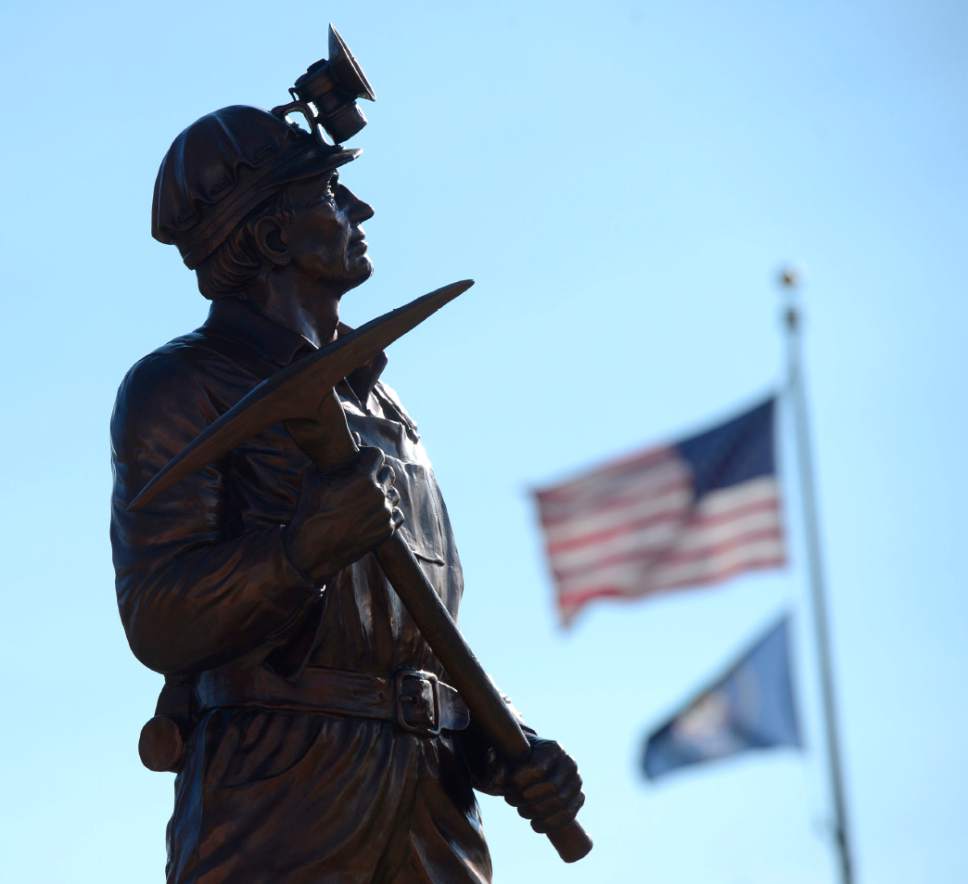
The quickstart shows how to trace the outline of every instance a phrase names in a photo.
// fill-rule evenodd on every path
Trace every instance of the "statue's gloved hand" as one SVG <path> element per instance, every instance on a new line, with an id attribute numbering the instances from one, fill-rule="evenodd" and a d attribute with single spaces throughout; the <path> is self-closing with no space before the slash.
<path id="1" fill-rule="evenodd" d="M 317 583 L 322 583 L 340 569 L 357 560 L 391 536 L 405 519 L 398 506 L 401 497 L 393 486 L 394 472 L 379 449 L 365 446 L 351 463 L 339 470 L 325 473 L 311 471 L 306 474 L 295 513 L 284 531 L 284 545 L 294 566 Z"/>
<path id="2" fill-rule="evenodd" d="M 530 821 L 535 832 L 544 833 L 556 829 L 570 822 L 575 818 L 585 799 L 582 789 L 582 782 L 576 763 L 558 743 L 526 732 L 533 749 L 528 758 L 516 764 L 504 762 L 498 759 L 493 749 L 487 749 L 486 760 L 481 759 L 472 771 L 475 788 L 490 794 L 502 795 L 508 803 L 517 808 L 519 814 Z"/>

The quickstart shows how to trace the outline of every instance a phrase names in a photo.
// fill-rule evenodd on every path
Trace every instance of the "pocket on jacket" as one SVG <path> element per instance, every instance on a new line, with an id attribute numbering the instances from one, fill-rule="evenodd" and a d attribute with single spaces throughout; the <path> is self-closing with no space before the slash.
<path id="1" fill-rule="evenodd" d="M 406 518 L 399 530 L 416 557 L 426 562 L 442 565 L 446 563 L 445 549 L 440 500 L 435 478 L 429 469 L 417 463 L 406 463 L 388 456 L 387 460 L 393 468 L 396 476 L 394 484 L 400 494 L 400 508 Z"/>

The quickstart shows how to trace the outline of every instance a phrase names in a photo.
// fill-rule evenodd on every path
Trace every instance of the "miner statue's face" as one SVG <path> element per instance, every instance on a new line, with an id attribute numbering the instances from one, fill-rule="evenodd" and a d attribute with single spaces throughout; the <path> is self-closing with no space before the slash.
<path id="1" fill-rule="evenodd" d="M 373 216 L 373 209 L 340 182 L 336 171 L 289 186 L 293 216 L 284 233 L 286 250 L 295 269 L 312 280 L 333 289 L 349 290 L 365 281 L 372 273 L 372 265 L 367 255 L 367 245 L 361 224 Z"/>

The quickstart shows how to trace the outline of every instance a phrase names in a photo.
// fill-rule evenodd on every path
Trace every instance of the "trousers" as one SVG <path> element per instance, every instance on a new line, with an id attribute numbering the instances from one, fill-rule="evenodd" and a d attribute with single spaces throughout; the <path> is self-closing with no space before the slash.
<path id="1" fill-rule="evenodd" d="M 175 809 L 168 827 L 167 884 L 428 884 L 490 884 L 491 863 L 467 769 L 450 735 L 428 738 L 402 732 L 392 722 L 254 708 L 220 708 L 208 711 L 193 732 L 184 769 L 176 777 Z"/>

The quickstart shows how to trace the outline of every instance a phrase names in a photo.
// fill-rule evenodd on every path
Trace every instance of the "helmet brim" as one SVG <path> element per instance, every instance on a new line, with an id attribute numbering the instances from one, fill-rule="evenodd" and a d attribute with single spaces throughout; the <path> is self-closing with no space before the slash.
<path id="1" fill-rule="evenodd" d="M 205 220 L 199 224 L 178 244 L 184 263 L 193 270 L 213 253 L 237 226 L 253 211 L 289 184 L 323 175 L 355 159 L 362 153 L 361 149 L 335 146 L 329 151 L 324 151 L 314 142 L 302 143 L 286 157 L 240 183 L 231 196 L 219 202 Z"/>

